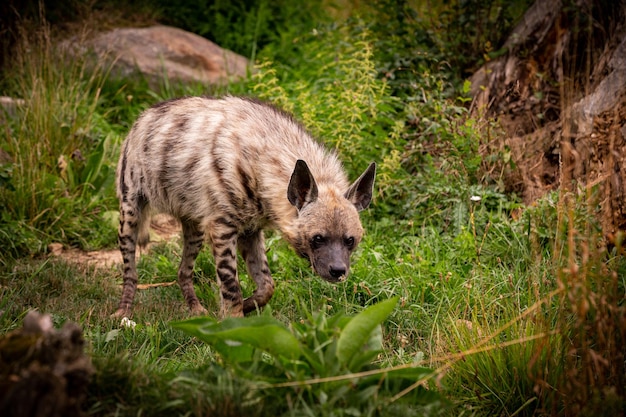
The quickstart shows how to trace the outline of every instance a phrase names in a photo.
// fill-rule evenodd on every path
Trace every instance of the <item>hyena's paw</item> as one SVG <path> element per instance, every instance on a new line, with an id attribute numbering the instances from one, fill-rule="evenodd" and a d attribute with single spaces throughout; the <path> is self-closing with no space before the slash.
<path id="1" fill-rule="evenodd" d="M 201 304 L 198 303 L 191 307 L 190 308 L 191 314 L 197 316 L 207 315 L 208 314 L 208 310 L 204 308 Z"/>
<path id="2" fill-rule="evenodd" d="M 244 317 L 243 304 L 238 304 L 240 305 L 234 305 L 226 306 L 222 305 L 220 309 L 220 318 L 223 319 L 231 317 Z"/>
<path id="3" fill-rule="evenodd" d="M 109 316 L 112 318 L 119 319 L 125 317 L 130 318 L 131 316 L 131 310 L 129 309 L 122 308 L 118 308 L 114 313 Z"/>
<path id="4" fill-rule="evenodd" d="M 243 311 L 244 315 L 248 315 L 248 314 L 260 311 L 265 304 L 261 304 L 260 305 L 254 297 L 249 297 L 245 299 L 244 300 Z"/>

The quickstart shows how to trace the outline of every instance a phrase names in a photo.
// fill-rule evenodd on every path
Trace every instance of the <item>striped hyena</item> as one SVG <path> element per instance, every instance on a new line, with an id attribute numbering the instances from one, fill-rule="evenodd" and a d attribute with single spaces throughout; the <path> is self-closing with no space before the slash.
<path id="1" fill-rule="evenodd" d="M 220 99 L 189 97 L 162 102 L 146 110 L 135 123 L 122 146 L 117 172 L 117 193 L 120 203 L 119 244 L 123 259 L 123 292 L 116 316 L 129 315 L 137 284 L 135 257 L 136 244 L 147 244 L 150 211 L 167 212 L 181 221 L 184 241 L 177 281 L 192 313 L 206 313 L 194 291 L 192 279 L 194 263 L 205 239 L 210 242 L 215 261 L 221 297 L 221 316 L 240 316 L 266 304 L 273 295 L 274 287 L 265 252 L 263 229 L 276 227 L 301 256 L 309 259 L 314 270 L 328 282 L 341 282 L 348 274 L 351 254 L 361 240 L 363 232 L 358 213 L 370 204 L 376 170 L 374 163 L 350 186 L 338 158 L 313 139 L 292 116 L 270 105 L 246 98 L 227 97 Z M 251 297 L 243 299 L 237 275 L 237 249 L 245 261 L 250 276 L 257 285 Z"/>

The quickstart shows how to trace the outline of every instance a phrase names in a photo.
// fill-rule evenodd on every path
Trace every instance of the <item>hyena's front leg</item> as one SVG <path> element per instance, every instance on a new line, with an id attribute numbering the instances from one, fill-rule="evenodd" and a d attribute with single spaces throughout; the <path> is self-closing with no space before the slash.
<path id="1" fill-rule="evenodd" d="M 183 252 L 178 273 L 178 282 L 184 297 L 190 309 L 193 314 L 206 314 L 207 310 L 202 306 L 195 292 L 193 285 L 193 270 L 196 258 L 203 245 L 204 239 L 204 233 L 197 223 L 188 221 L 182 221 L 183 237 Z"/>
<path id="2" fill-rule="evenodd" d="M 259 230 L 239 237 L 238 245 L 240 252 L 246 263 L 249 274 L 255 282 L 257 287 L 252 296 L 245 299 L 243 307 L 244 314 L 248 313 L 262 307 L 268 303 L 274 292 L 274 282 L 271 276 L 266 256 L 263 232 Z"/>
<path id="3" fill-rule="evenodd" d="M 243 317 L 243 299 L 237 272 L 237 247 L 238 231 L 227 219 L 220 218 L 210 227 L 211 238 L 216 269 L 217 281 L 220 288 L 220 297 L 221 303 L 220 313 L 221 317 Z"/>

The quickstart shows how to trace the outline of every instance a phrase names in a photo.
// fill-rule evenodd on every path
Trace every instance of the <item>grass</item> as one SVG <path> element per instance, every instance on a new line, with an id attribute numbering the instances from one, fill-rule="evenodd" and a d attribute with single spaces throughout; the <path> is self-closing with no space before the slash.
<path id="1" fill-rule="evenodd" d="M 383 328 L 384 351 L 375 359 L 379 366 L 390 367 L 418 361 L 438 371 L 431 387 L 453 401 L 447 410 L 449 416 L 462 411 L 476 415 L 531 415 L 542 406 L 547 407 L 546 398 L 572 368 L 567 366 L 562 355 L 574 335 L 568 311 L 579 303 L 575 297 L 569 301 L 557 283 L 553 261 L 533 257 L 530 241 L 515 234 L 515 222 L 489 228 L 480 261 L 466 262 L 450 253 L 472 244 L 460 238 L 408 228 L 399 234 L 396 226 L 366 218 L 367 236 L 355 260 L 353 276 L 345 284 L 333 285 L 322 282 L 281 240 L 269 238 L 269 260 L 277 283 L 275 296 L 270 305 L 271 315 L 286 323 L 300 323 L 313 311 L 329 316 L 341 311 L 351 315 L 376 302 L 398 295 L 400 302 Z M 134 313 L 135 329 L 124 328 L 109 317 L 118 302 L 120 276 L 117 266 L 103 269 L 68 263 L 57 259 L 31 260 L 21 259 L 6 268 L 0 279 L 1 329 L 8 330 L 18 327 L 25 312 L 32 308 L 52 313 L 56 327 L 69 320 L 81 323 L 88 343 L 88 350 L 98 371 L 90 388 L 87 412 L 94 415 L 185 414 L 197 415 L 216 412 L 220 415 L 287 413 L 291 405 L 282 397 L 284 390 L 260 391 L 254 378 L 243 378 L 222 363 L 218 355 L 208 346 L 170 327 L 169 322 L 189 317 L 178 286 L 152 288 L 138 292 Z M 158 244 L 139 264 L 141 282 L 172 281 L 177 262 L 178 242 Z M 215 315 L 218 309 L 212 261 L 205 248 L 197 264 L 197 289 L 205 305 Z M 623 293 L 623 282 L 614 284 L 595 274 L 589 285 L 617 285 L 616 294 Z M 408 405 L 392 402 L 390 410 L 414 413 Z M 518 257 L 517 268 L 508 267 L 506 253 Z M 623 261 L 613 257 L 607 266 L 624 269 Z M 620 300 L 604 300 L 605 305 L 620 309 Z M 330 410 L 309 405 L 320 415 L 332 414 Z M 249 281 L 243 277 L 245 291 L 250 291 Z M 505 239 L 517 235 L 516 241 Z"/>
<path id="2" fill-rule="evenodd" d="M 483 136 L 498 135 L 491 122 L 468 117 L 463 91 L 449 95 L 450 84 L 422 64 L 394 78 L 381 77 L 376 47 L 382 43 L 371 27 L 358 20 L 305 33 L 298 38 L 294 60 L 274 62 L 275 50 L 257 51 L 261 63 L 251 81 L 216 91 L 164 83 L 159 91 L 151 91 L 144 82 L 108 79 L 105 69 L 89 69 L 81 63 L 57 61 L 46 33 L 21 58 L 19 70 L 2 81 L 7 93 L 28 98 L 28 104 L 4 126 L 2 148 L 12 159 L 0 166 L 0 244 L 7 249 L 0 257 L 0 334 L 17 328 L 30 308 L 51 314 L 56 327 L 73 320 L 82 326 L 96 370 L 84 409 L 88 415 L 414 415 L 594 415 L 624 410 L 624 278 L 626 270 L 621 243 L 606 248 L 594 216 L 598 198 L 593 189 L 549 194 L 532 207 L 522 207 L 513 196 L 502 194 L 497 171 L 506 164 L 501 155 L 482 155 Z M 352 274 L 347 282 L 335 285 L 322 282 L 276 233 L 267 234 L 268 262 L 276 282 L 276 293 L 265 312 L 316 346 L 328 366 L 321 372 L 293 376 L 295 386 L 266 383 L 275 376 L 277 359 L 260 352 L 253 363 L 235 366 L 213 348 L 169 325 L 189 316 L 178 286 L 156 287 L 139 291 L 135 301 L 133 330 L 110 318 L 121 292 L 119 267 L 97 268 L 47 257 L 46 245 L 54 239 L 70 246 L 113 247 L 116 231 L 109 214 L 117 210 L 111 180 L 120 141 L 141 110 L 158 100 L 177 95 L 209 93 L 250 93 L 288 108 L 331 147 L 337 148 L 353 174 L 374 158 L 380 162 L 374 206 L 362 214 L 366 235 L 354 258 Z M 332 320 L 342 314 L 351 317 L 396 296 L 399 302 L 382 326 L 382 349 L 363 366 L 370 371 L 428 367 L 434 372 L 397 383 L 383 377 L 372 386 L 351 375 L 352 383 L 341 385 L 346 373 L 333 360 L 333 342 L 343 329 Z M 141 258 L 138 267 L 141 284 L 174 281 L 181 251 L 177 240 L 160 243 Z M 196 261 L 196 292 L 214 318 L 219 304 L 212 257 L 206 248 Z M 241 284 L 246 295 L 254 289 L 244 273 Z M 522 208 L 524 214 L 514 219 L 511 213 Z M 78 148 L 85 159 L 71 157 Z"/>
<path id="3" fill-rule="evenodd" d="M 28 104 L 17 108 L 18 117 L 8 119 L 2 132 L 3 150 L 10 156 L 12 164 L 2 164 L 5 182 L 0 189 L 0 198 L 3 216 L 0 221 L 9 233 L 1 234 L 0 238 L 8 253 L 15 255 L 31 250 L 40 252 L 51 240 L 62 240 L 83 246 L 111 244 L 116 237 L 101 228 L 99 216 L 105 207 L 112 202 L 112 156 L 113 139 L 107 129 L 107 123 L 96 110 L 103 81 L 106 76 L 106 68 L 90 67 L 82 60 L 70 57 L 66 52 L 52 48 L 49 28 L 45 27 L 32 38 L 24 37 L 19 47 L 20 53 L 13 64 L 16 76 L 4 77 L 4 93 L 25 99 Z M 79 224 L 74 218 L 84 219 Z"/>

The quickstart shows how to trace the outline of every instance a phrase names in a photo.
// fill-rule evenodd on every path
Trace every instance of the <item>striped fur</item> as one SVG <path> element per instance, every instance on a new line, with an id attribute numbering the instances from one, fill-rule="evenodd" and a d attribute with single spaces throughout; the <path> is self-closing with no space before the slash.
<path id="1" fill-rule="evenodd" d="M 117 192 L 120 203 L 119 245 L 123 258 L 123 292 L 116 316 L 129 316 L 137 284 L 135 257 L 136 247 L 147 243 L 150 213 L 154 211 L 170 213 L 181 221 L 183 230 L 183 252 L 178 274 L 178 281 L 189 308 L 196 314 L 206 313 L 195 293 L 192 279 L 194 262 L 205 240 L 210 243 L 215 260 L 217 277 L 220 287 L 222 316 L 240 316 L 265 305 L 273 295 L 274 287 L 265 252 L 263 229 L 276 228 L 299 254 L 309 259 L 315 271 L 324 279 L 335 283 L 346 278 L 349 270 L 350 255 L 361 239 L 363 231 L 357 212 L 369 206 L 376 169 L 373 163 L 354 184 L 350 185 L 337 157 L 323 148 L 288 114 L 272 106 L 252 99 L 231 97 L 220 99 L 189 97 L 162 102 L 145 111 L 135 123 L 123 144 L 117 171 Z M 250 298 L 243 299 L 237 272 L 237 250 L 245 261 L 250 276 L 256 284 L 256 289 Z"/>

